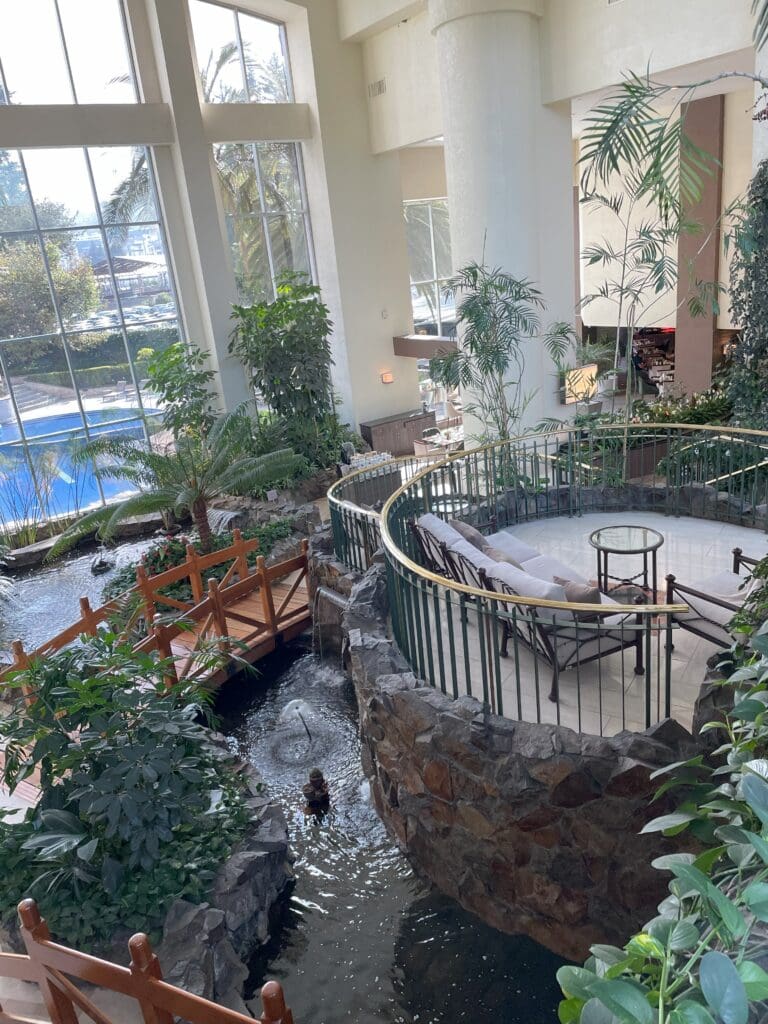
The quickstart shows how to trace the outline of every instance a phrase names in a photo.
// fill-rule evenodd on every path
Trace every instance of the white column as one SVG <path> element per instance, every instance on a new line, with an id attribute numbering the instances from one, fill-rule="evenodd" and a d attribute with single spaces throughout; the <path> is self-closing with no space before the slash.
<path id="1" fill-rule="evenodd" d="M 542 321 L 574 321 L 572 133 L 569 104 L 544 106 L 541 99 L 539 40 L 539 19 L 544 10 L 541 0 L 430 0 L 430 13 L 437 45 L 440 74 L 453 260 L 455 269 L 473 260 L 533 281 L 540 289 L 548 306 Z M 525 392 L 538 392 L 526 416 L 527 426 L 543 417 L 562 414 L 556 403 L 555 369 L 537 341 L 526 349 Z"/>
<path id="2" fill-rule="evenodd" d="M 757 170 L 759 164 L 768 158 L 768 120 L 753 121 L 753 172 Z M 755 59 L 755 72 L 768 81 L 768 42 L 761 50 L 757 51 Z M 761 111 L 768 107 L 768 90 L 756 84 L 755 96 L 757 105 L 756 110 Z"/>
<path id="3" fill-rule="evenodd" d="M 171 105 L 177 142 L 170 150 L 158 149 L 156 166 L 172 252 L 179 283 L 189 341 L 210 354 L 210 367 L 217 371 L 216 383 L 224 410 L 231 410 L 253 396 L 241 363 L 227 354 L 231 309 L 237 297 L 229 247 L 225 236 L 223 213 L 211 146 L 206 140 L 202 116 L 199 80 L 187 0 L 147 0 L 147 23 L 145 27 L 157 57 L 157 81 L 141 82 L 144 87 L 159 89 L 159 98 Z M 142 42 L 142 3 L 132 0 L 127 7 L 135 45 Z"/>
<path id="4" fill-rule="evenodd" d="M 375 156 L 371 152 L 362 50 L 358 44 L 340 42 L 336 0 L 302 0 L 306 17 L 286 16 L 296 101 L 309 104 L 314 114 L 314 137 L 302 144 L 319 282 L 333 320 L 334 385 L 340 399 L 342 417 L 354 424 L 419 407 L 417 360 L 394 356 L 393 337 L 412 331 L 412 314 L 398 153 Z M 383 373 L 393 373 L 394 383 L 386 384 L 380 380 Z"/>

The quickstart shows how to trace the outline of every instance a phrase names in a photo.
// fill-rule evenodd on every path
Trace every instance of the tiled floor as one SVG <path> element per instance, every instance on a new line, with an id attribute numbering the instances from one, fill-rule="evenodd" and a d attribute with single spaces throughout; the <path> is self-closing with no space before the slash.
<path id="1" fill-rule="evenodd" d="M 481 642 L 475 609 L 470 605 L 467 611 L 467 656 L 472 695 L 483 698 L 483 666 L 497 696 L 501 690 L 502 711 L 507 717 L 533 721 L 559 722 L 584 732 L 611 735 L 623 729 L 645 729 L 647 712 L 646 701 L 647 675 L 635 675 L 635 649 L 631 647 L 560 675 L 560 699 L 556 704 L 548 700 L 552 669 L 525 649 L 509 647 L 509 658 L 499 660 L 499 680 L 492 678 L 494 658 L 488 654 L 494 647 L 486 628 Z M 601 526 L 631 523 L 653 527 L 666 538 L 658 553 L 658 579 L 661 592 L 665 575 L 673 571 L 680 581 L 696 585 L 718 571 L 731 568 L 733 547 L 740 547 L 746 554 L 760 558 L 768 554 L 768 535 L 755 530 L 689 518 L 676 518 L 644 513 L 599 513 L 580 517 L 543 520 L 515 527 L 512 532 L 542 553 L 551 555 L 590 579 L 596 578 L 596 553 L 587 540 L 591 532 Z M 690 728 L 693 707 L 706 671 L 706 660 L 720 648 L 684 630 L 675 628 L 671 658 L 671 715 Z M 453 608 L 449 625 L 444 606 L 440 611 L 440 629 L 435 628 L 434 598 L 429 597 L 429 626 L 421 633 L 431 638 L 435 681 L 439 686 L 438 653 L 442 648 L 446 690 L 450 693 L 455 682 L 460 693 L 467 692 L 467 676 L 458 608 Z M 660 691 L 665 675 L 665 632 L 660 630 L 652 637 L 650 684 L 651 722 L 664 718 L 664 694 Z M 610 574 L 629 577 L 640 570 L 641 557 L 611 557 Z M 454 633 L 456 674 L 450 670 L 449 633 Z"/>

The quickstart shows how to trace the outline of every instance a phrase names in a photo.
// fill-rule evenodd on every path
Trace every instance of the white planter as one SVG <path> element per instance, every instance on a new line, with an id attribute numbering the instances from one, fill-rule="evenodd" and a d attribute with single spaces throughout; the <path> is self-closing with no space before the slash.
<path id="1" fill-rule="evenodd" d="M 618 382 L 618 371 L 608 371 L 597 380 L 597 390 L 599 395 L 607 395 L 611 394 L 617 390 Z"/>

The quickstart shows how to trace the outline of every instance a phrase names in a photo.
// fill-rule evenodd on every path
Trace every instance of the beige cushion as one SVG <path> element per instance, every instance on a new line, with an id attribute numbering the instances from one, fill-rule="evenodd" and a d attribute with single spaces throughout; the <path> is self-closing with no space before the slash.
<path id="1" fill-rule="evenodd" d="M 494 568 L 486 574 L 492 579 L 504 583 L 512 589 L 518 596 L 535 600 L 566 601 L 564 589 L 559 585 L 541 580 L 515 568 L 511 565 L 506 563 L 494 563 Z"/>
<path id="2" fill-rule="evenodd" d="M 438 517 L 431 513 L 426 513 L 420 517 L 417 521 L 418 526 L 427 531 L 435 538 L 438 543 L 445 543 L 448 547 L 462 539 L 462 536 L 447 523 Z"/>
<path id="3" fill-rule="evenodd" d="M 496 567 L 496 563 L 486 556 L 486 554 L 467 541 L 463 539 L 450 546 L 450 552 L 460 554 L 479 572 L 480 569 L 484 569 L 487 575 Z M 467 575 L 466 568 L 459 563 L 459 567 L 462 572 L 463 581 L 470 586 L 479 586 L 479 579 L 477 582 Z"/>
<path id="4" fill-rule="evenodd" d="M 478 530 L 469 524 L 458 520 L 454 519 L 449 521 L 448 525 L 460 534 L 467 541 L 482 551 L 486 545 L 486 539 Z"/>
<path id="5" fill-rule="evenodd" d="M 555 577 L 578 583 L 584 584 L 588 582 L 584 577 L 560 561 L 548 555 L 538 555 L 521 563 L 524 571 L 541 579 L 555 581 Z"/>
<path id="6" fill-rule="evenodd" d="M 555 576 L 553 582 L 564 587 L 567 601 L 573 603 L 602 605 L 602 595 L 597 587 Z M 574 616 L 581 621 L 596 621 L 600 616 L 584 611 L 574 612 Z"/>
<path id="7" fill-rule="evenodd" d="M 503 550 L 520 564 L 526 560 L 536 557 L 539 553 L 533 548 L 507 531 L 500 531 L 485 538 L 486 545 Z"/>
<path id="8" fill-rule="evenodd" d="M 518 569 L 522 569 L 522 566 L 510 555 L 501 549 L 486 545 L 482 552 L 489 558 L 495 562 L 503 562 L 509 564 Z"/>

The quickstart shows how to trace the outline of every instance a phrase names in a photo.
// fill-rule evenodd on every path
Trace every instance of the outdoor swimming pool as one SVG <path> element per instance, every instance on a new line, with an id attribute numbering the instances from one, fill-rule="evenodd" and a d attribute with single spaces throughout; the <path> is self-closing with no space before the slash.
<path id="1" fill-rule="evenodd" d="M 25 454 L 17 422 L 0 424 L 0 519 L 5 523 L 20 521 L 35 521 L 82 510 L 100 503 L 101 495 L 93 464 L 77 464 L 72 454 L 86 436 L 79 410 L 23 419 L 29 458 Z M 140 439 L 143 433 L 142 423 L 130 408 L 111 407 L 85 411 L 90 438 L 108 434 Z M 101 481 L 105 500 L 115 498 L 129 489 L 130 485 L 125 480 L 110 478 Z"/>

